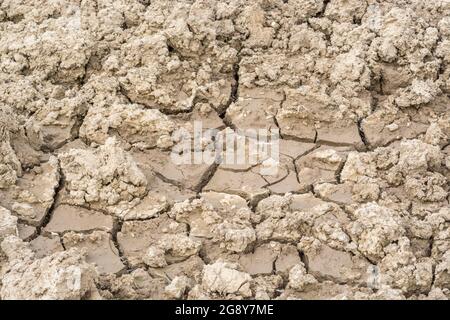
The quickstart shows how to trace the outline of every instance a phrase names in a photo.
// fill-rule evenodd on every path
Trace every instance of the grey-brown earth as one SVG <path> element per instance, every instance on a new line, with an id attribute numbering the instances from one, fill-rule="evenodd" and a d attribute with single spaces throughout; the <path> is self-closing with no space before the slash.
<path id="1" fill-rule="evenodd" d="M 45 0 L 0 0 L 0 299 L 448 299 L 450 295 L 450 0 L 395 0 Z M 261 174 L 260 165 L 215 164 L 175 165 L 169 155 L 177 142 L 173 134 L 179 127 L 191 131 L 195 120 L 217 130 L 280 129 L 280 172 L 275 176 Z"/>

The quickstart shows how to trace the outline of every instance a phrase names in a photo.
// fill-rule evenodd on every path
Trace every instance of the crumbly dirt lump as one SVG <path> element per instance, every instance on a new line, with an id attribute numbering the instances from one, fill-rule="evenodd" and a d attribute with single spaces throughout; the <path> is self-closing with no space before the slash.
<path id="1" fill-rule="evenodd" d="M 131 157 L 122 149 L 117 144 L 114 138 L 109 138 L 104 145 L 95 150 L 87 150 L 73 149 L 68 152 L 58 155 L 61 163 L 62 172 L 65 178 L 65 187 L 67 191 L 67 203 L 77 205 L 90 204 L 97 205 L 106 209 L 114 210 L 114 205 L 119 205 L 124 203 L 129 204 L 135 199 L 142 198 L 146 193 L 146 189 L 147 181 L 143 173 L 139 169 Z"/>
<path id="2" fill-rule="evenodd" d="M 44 0 L 3 0 L 0 9 L 0 299 L 450 299 L 450 1 L 386 0 L 225 0 L 153 0 Z M 280 129 L 280 168 L 274 177 L 261 171 L 271 163 L 175 165 L 169 156 L 179 142 L 176 132 L 181 128 L 192 134 L 194 121 L 203 121 L 203 128 L 242 133 L 245 129 Z"/>

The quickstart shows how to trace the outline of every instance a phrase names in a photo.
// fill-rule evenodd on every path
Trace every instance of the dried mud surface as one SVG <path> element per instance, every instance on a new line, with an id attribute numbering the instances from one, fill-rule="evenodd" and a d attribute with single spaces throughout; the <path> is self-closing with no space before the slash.
<path id="1" fill-rule="evenodd" d="M 449 191 L 450 165 L 450 1 L 396 0 L 176 0 L 0 0 L 0 299 L 448 299 L 450 295 L 450 218 Z M 255 166 L 203 165 L 174 166 L 169 157 L 175 128 L 191 129 L 194 120 L 202 120 L 205 127 L 226 130 L 253 128 L 280 128 L 281 167 L 278 176 L 262 176 Z"/>

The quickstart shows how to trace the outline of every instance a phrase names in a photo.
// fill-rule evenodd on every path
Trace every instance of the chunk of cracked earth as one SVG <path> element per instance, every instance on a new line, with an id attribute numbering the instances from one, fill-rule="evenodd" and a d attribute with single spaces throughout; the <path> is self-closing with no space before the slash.
<path id="1" fill-rule="evenodd" d="M 1 207 L 0 208 L 0 243 L 6 237 L 12 235 L 16 235 L 17 237 L 19 232 L 18 229 L 18 219 L 17 217 L 12 215 L 10 211 L 5 208 Z"/>
<path id="2" fill-rule="evenodd" d="M 288 174 L 285 178 L 278 182 L 270 185 L 269 184 L 268 188 L 272 193 L 273 194 L 283 194 L 291 192 L 298 192 L 303 189 L 302 188 L 298 181 L 297 174 L 294 170 L 288 172 Z"/>
<path id="3" fill-rule="evenodd" d="M 239 90 L 239 99 L 227 109 L 226 118 L 238 130 L 248 130 L 269 129 L 277 127 L 274 118 L 277 113 L 283 98 L 283 93 L 278 90 L 269 90 L 261 88 L 248 89 L 244 88 Z"/>
<path id="4" fill-rule="evenodd" d="M 274 172 L 268 171 L 263 177 L 268 183 L 267 188 L 274 194 L 280 194 L 280 195 L 292 192 L 300 192 L 304 190 L 304 186 L 299 183 L 295 164 L 295 160 L 311 151 L 315 149 L 316 145 L 312 143 L 308 143 L 291 140 L 280 139 L 279 142 L 279 153 L 280 151 L 279 161 Z M 252 169 L 254 173 L 263 173 L 265 172 L 260 170 L 264 167 L 260 165 Z"/>
<path id="5" fill-rule="evenodd" d="M 295 161 L 291 158 L 280 154 L 280 158 L 278 163 L 274 163 L 274 168 L 269 168 L 266 172 L 263 164 L 252 169 L 252 171 L 256 173 L 260 173 L 265 180 L 269 184 L 266 186 L 272 193 L 279 194 L 283 194 L 293 192 L 300 192 L 302 188 L 298 180 L 294 162 Z"/>
<path id="6" fill-rule="evenodd" d="M 230 153 L 226 150 L 222 151 L 221 159 L 222 161 L 206 186 L 204 186 L 203 191 L 209 191 L 222 192 L 239 195 L 249 201 L 252 205 L 256 204 L 259 200 L 267 195 L 270 191 L 265 187 L 269 184 L 263 176 L 263 174 L 270 174 L 275 168 L 275 171 L 282 171 L 275 167 L 276 163 L 272 164 L 267 156 L 258 156 L 252 146 L 257 143 L 254 136 L 246 137 L 238 132 L 231 130 L 224 130 L 226 140 L 230 134 L 233 141 L 235 138 L 237 142 L 233 144 L 234 153 Z M 267 159 L 268 166 L 267 169 L 264 165 Z M 243 147 L 243 151 L 238 149 L 239 145 Z M 284 173 L 279 172 L 280 176 Z"/>
<path id="7" fill-rule="evenodd" d="M 373 275 L 375 285 L 381 286 L 386 285 L 395 289 L 399 289 L 403 294 L 408 295 L 414 292 L 428 293 L 432 287 L 433 279 L 433 270 L 432 261 L 428 257 L 418 260 L 416 258 L 411 251 L 409 238 L 401 237 L 397 242 L 387 245 L 384 250 L 386 254 L 378 265 L 379 269 Z"/>
<path id="8" fill-rule="evenodd" d="M 435 284 L 440 287 L 443 288 L 450 286 L 450 253 L 446 252 L 443 257 L 442 262 L 441 262 L 436 266 L 435 273 Z"/>
<path id="9" fill-rule="evenodd" d="M 72 232 L 67 233 L 62 236 L 65 249 L 73 248 L 77 248 L 85 252 L 86 252 L 86 261 L 95 265 L 100 273 L 117 273 L 123 270 L 125 266 L 122 262 L 117 249 L 114 245 L 111 234 L 103 231 L 94 231 L 88 234 L 83 234 Z"/>
<path id="10" fill-rule="evenodd" d="M 270 275 L 268 276 L 258 276 L 253 278 L 254 280 L 252 285 L 252 289 L 254 293 L 256 300 L 262 300 L 273 299 L 277 297 L 284 286 L 284 282 L 283 278 L 279 275 Z"/>
<path id="11" fill-rule="evenodd" d="M 64 251 L 62 244 L 61 246 L 61 241 L 59 236 L 55 236 L 47 237 L 43 236 L 39 236 L 30 242 L 30 247 L 35 253 L 35 257 L 39 259 L 44 257 L 49 256 L 54 253 Z"/>
<path id="12" fill-rule="evenodd" d="M 358 125 L 355 121 L 355 123 L 350 123 L 344 127 L 324 126 L 317 129 L 317 138 L 316 142 L 319 144 L 325 143 L 324 144 L 336 145 L 338 146 L 345 145 L 343 146 L 349 145 L 359 149 L 363 148 L 364 144 L 359 133 Z"/>
<path id="13" fill-rule="evenodd" d="M 314 90 L 309 90 L 305 87 L 297 90 L 291 89 L 285 90 L 286 94 L 286 98 L 276 116 L 277 122 L 281 130 L 282 136 L 300 140 L 335 145 L 349 145 L 361 147 L 362 143 L 358 128 L 357 121 L 352 121 L 348 119 L 340 119 L 340 122 L 331 120 L 333 112 L 326 104 L 330 104 L 330 99 L 326 94 L 317 92 L 311 93 Z"/>
<path id="14" fill-rule="evenodd" d="M 196 97 L 205 100 L 218 109 L 226 104 L 232 89 L 232 71 L 231 66 L 236 57 L 236 50 L 226 45 L 222 48 L 224 56 L 215 61 L 219 64 L 212 66 L 201 65 L 206 59 L 199 59 L 194 56 L 194 52 L 199 53 L 201 45 L 195 48 L 180 38 L 192 34 L 188 29 L 186 22 L 181 22 L 175 27 L 172 22 L 165 35 L 158 33 L 145 37 L 144 41 L 141 36 L 132 37 L 125 46 L 128 53 L 120 56 L 119 60 L 123 69 L 120 73 L 124 75 L 118 78 L 125 94 L 132 102 L 142 104 L 149 108 L 157 108 L 171 113 L 191 110 Z M 168 41 L 174 45 L 179 53 L 190 57 L 186 63 L 181 62 L 177 54 L 170 53 Z M 210 59 L 216 56 L 211 50 L 207 50 L 204 54 Z M 146 61 L 145 66 L 139 65 L 141 60 Z M 192 39 L 193 43 L 200 40 Z M 216 80 L 212 81 L 213 75 Z"/>
<path id="15" fill-rule="evenodd" d="M 107 231 L 111 231 L 113 228 L 113 218 L 100 212 L 79 207 L 66 205 L 59 205 L 54 210 L 50 222 L 45 226 L 44 231 L 51 233 L 63 233 L 67 231 L 76 231 L 81 232 L 99 229 Z"/>
<path id="16" fill-rule="evenodd" d="M 145 264 L 150 267 L 157 268 L 161 268 L 167 266 L 167 262 L 165 256 L 165 250 L 155 246 L 150 246 L 145 253 L 145 254 L 142 259 Z"/>
<path id="17" fill-rule="evenodd" d="M 152 211 L 158 213 L 161 209 L 165 209 L 166 205 L 170 206 L 177 202 L 181 202 L 188 199 L 194 198 L 196 195 L 195 191 L 168 182 L 164 177 L 156 175 L 152 167 L 146 165 L 146 161 L 144 156 L 139 154 L 134 154 L 134 159 L 136 159 L 139 168 L 145 176 L 147 180 L 148 193 L 146 197 L 149 205 L 144 206 L 140 205 L 142 202 L 138 203 L 145 216 L 147 211 L 152 216 Z M 137 212 L 133 213 L 138 215 L 141 210 L 132 210 Z M 126 216 L 128 212 L 124 211 L 123 215 Z"/>
<path id="18" fill-rule="evenodd" d="M 261 221 L 256 227 L 257 235 L 258 239 L 263 240 L 296 241 L 300 240 L 303 234 L 301 228 L 304 218 L 296 211 L 307 210 L 323 203 L 324 202 L 309 194 L 307 195 L 288 195 L 284 196 L 271 196 L 259 202 L 256 208 L 256 213 L 261 216 Z"/>
<path id="19" fill-rule="evenodd" d="M 251 275 L 272 274 L 275 261 L 277 257 L 277 248 L 274 248 L 274 245 L 269 244 L 265 244 L 256 248 L 254 252 L 249 254 L 243 255 L 239 258 L 239 264 L 242 266 L 243 270 Z"/>
<path id="20" fill-rule="evenodd" d="M 195 280 L 197 283 L 201 281 L 202 275 L 202 271 L 205 263 L 203 261 L 198 255 L 194 255 L 183 261 L 171 264 L 161 268 L 149 268 L 149 271 L 152 276 L 165 278 L 168 277 L 172 279 L 178 276 L 185 276 Z"/>
<path id="21" fill-rule="evenodd" d="M 405 234 L 405 230 L 402 223 L 401 218 L 398 213 L 385 207 L 377 205 L 376 203 L 369 203 L 363 205 L 354 212 L 356 220 L 352 221 L 348 227 L 348 231 L 356 243 L 358 243 L 358 250 L 368 258 L 374 261 L 378 261 L 385 256 L 384 247 L 397 240 Z"/>
<path id="22" fill-rule="evenodd" d="M 182 113 L 177 116 L 179 117 L 174 117 L 175 121 L 179 120 L 185 127 L 186 121 L 190 121 L 190 125 L 191 124 L 196 121 L 200 121 L 203 129 L 205 130 L 212 129 L 218 129 L 216 130 L 224 129 L 225 125 L 217 112 L 209 103 L 196 103 L 193 110 L 191 114 L 184 114 Z"/>
<path id="23" fill-rule="evenodd" d="M 136 299 L 163 299 L 164 289 L 167 284 L 167 280 L 163 277 L 155 278 L 151 277 L 147 271 L 139 267 L 128 274 L 124 274 L 107 278 L 108 280 L 106 284 L 108 289 L 107 295 L 108 299 L 115 295 L 119 299 L 127 300 Z"/>
<path id="24" fill-rule="evenodd" d="M 279 148 L 280 154 L 282 154 L 295 160 L 296 159 L 317 148 L 317 145 L 314 143 L 309 143 L 292 140 L 280 139 L 279 142 Z"/>
<path id="25" fill-rule="evenodd" d="M 361 126 L 362 129 L 369 145 L 373 147 L 384 146 L 395 140 L 399 140 L 403 138 L 411 139 L 417 137 L 418 135 L 426 132 L 428 128 L 428 123 L 423 123 L 419 122 L 413 117 L 401 112 L 398 114 L 391 114 L 387 111 L 379 110 L 370 115 L 362 121 Z"/>
<path id="26" fill-rule="evenodd" d="M 164 140 L 171 140 L 170 136 L 176 125 L 165 115 L 158 110 L 154 109 L 145 109 L 143 106 L 135 104 L 119 104 L 107 105 L 103 104 L 97 104 L 90 108 L 80 129 L 80 137 L 99 144 L 104 144 L 111 131 L 116 130 L 119 137 L 132 145 L 142 149 L 146 149 L 156 147 L 167 147 L 161 143 Z"/>
<path id="27" fill-rule="evenodd" d="M 302 108 L 295 105 L 287 105 L 293 102 L 286 101 L 278 112 L 276 116 L 277 122 L 281 129 L 281 134 L 285 137 L 296 139 L 300 139 L 304 141 L 312 142 L 315 140 L 317 132 L 313 120 L 306 115 L 304 107 Z"/>
<path id="28" fill-rule="evenodd" d="M 322 279 L 331 280 L 339 283 L 354 282 L 366 284 L 370 269 L 370 265 L 367 260 L 360 256 L 358 257 L 351 253 L 333 249 L 326 245 L 322 245 L 317 248 L 311 249 L 304 252 L 305 255 L 308 262 L 308 272 L 318 279 Z"/>
<path id="29" fill-rule="evenodd" d="M 60 177 L 58 160 L 52 156 L 48 161 L 35 168 L 33 171 L 25 173 L 22 177 L 17 180 L 17 185 L 8 190 L 0 190 L 0 205 L 10 209 L 16 216 L 28 224 L 35 226 L 40 226 L 53 203 L 56 190 L 59 185 Z"/>
<path id="30" fill-rule="evenodd" d="M 187 291 L 192 285 L 192 280 L 184 276 L 178 276 L 180 277 L 175 277 L 172 281 L 165 289 L 165 293 L 169 299 L 180 299 Z"/>
<path id="31" fill-rule="evenodd" d="M 174 236 L 174 238 L 168 239 L 163 243 L 161 249 L 165 250 L 169 259 L 171 253 L 173 259 L 183 259 L 187 258 L 186 254 L 195 254 L 197 250 L 183 252 L 189 247 L 184 247 L 184 243 L 176 243 L 176 236 L 187 238 L 187 224 L 179 223 L 174 220 L 169 218 L 166 213 L 156 218 L 150 220 L 140 221 L 128 221 L 124 222 L 120 231 L 117 235 L 117 239 L 121 250 L 131 266 L 135 266 L 143 262 L 143 257 L 147 249 L 151 246 L 160 246 L 160 241 L 163 236 Z M 190 242 L 185 245 L 190 246 Z"/>
<path id="32" fill-rule="evenodd" d="M 242 252 L 256 239 L 254 230 L 252 225 L 253 215 L 245 200 L 239 196 L 213 192 L 206 192 L 201 194 L 200 199 L 175 204 L 169 215 L 178 221 L 188 224 L 190 228 L 190 235 L 196 237 L 207 238 L 218 244 L 223 248 L 231 252 Z"/>
<path id="33" fill-rule="evenodd" d="M 53 150 L 60 147 L 77 136 L 77 128 L 79 125 L 79 119 L 86 114 L 88 107 L 86 96 L 81 94 L 78 94 L 73 97 L 65 97 L 61 99 L 51 98 L 47 100 L 41 108 L 34 113 L 32 119 L 38 123 L 41 127 L 41 132 L 45 147 Z"/>
<path id="34" fill-rule="evenodd" d="M 349 222 L 347 215 L 335 204 L 329 203 L 319 199 L 310 194 L 306 194 L 296 195 L 288 194 L 284 196 L 271 196 L 261 201 L 256 208 L 256 212 L 258 216 L 259 222 L 256 227 L 257 239 L 260 241 L 272 240 L 277 241 L 300 241 L 302 237 L 312 236 L 325 241 L 329 241 L 334 247 L 351 247 L 350 240 L 343 229 L 345 224 Z"/>
<path id="35" fill-rule="evenodd" d="M 164 234 L 159 240 L 157 244 L 158 247 L 163 249 L 165 253 L 165 257 L 167 262 L 172 263 L 181 261 L 191 256 L 198 254 L 202 246 L 202 241 L 194 238 L 187 235 L 179 234 Z"/>
<path id="36" fill-rule="evenodd" d="M 247 199 L 252 204 L 256 204 L 261 199 L 265 197 L 269 194 L 269 190 L 266 187 L 267 183 L 261 175 L 252 171 L 235 171 L 222 169 L 219 167 L 207 184 L 203 189 L 203 191 L 211 191 L 235 194 Z"/>
<path id="37" fill-rule="evenodd" d="M 303 263 L 301 263 L 292 267 L 289 272 L 289 278 L 288 287 L 297 291 L 305 291 L 305 289 L 309 286 L 315 285 L 315 284 L 319 282 L 315 279 L 313 275 L 307 273 L 306 269 Z"/>
<path id="38" fill-rule="evenodd" d="M 154 195 L 150 193 L 143 198 L 141 202 L 134 207 L 128 210 L 123 211 L 122 213 L 118 214 L 118 217 L 124 220 L 139 220 L 148 219 L 156 217 L 167 210 L 169 207 L 169 203 L 165 196 Z"/>
<path id="39" fill-rule="evenodd" d="M 337 184 L 327 183 L 322 183 L 324 184 L 319 184 L 314 187 L 314 191 L 319 195 L 321 199 L 328 201 L 334 202 L 341 205 L 348 205 L 353 203 L 352 197 L 352 193 L 353 185 L 350 183 Z"/>
<path id="40" fill-rule="evenodd" d="M 163 180 L 172 184 L 193 190 L 197 190 L 209 175 L 214 166 L 215 165 L 201 164 L 184 164 L 177 165 L 172 160 L 169 152 L 165 152 L 154 149 L 152 150 L 147 150 L 144 152 L 134 152 L 133 156 L 135 160 L 143 170 L 149 169 L 154 172 Z"/>
<path id="41" fill-rule="evenodd" d="M 149 181 L 149 186 L 150 190 L 149 191 L 148 196 L 158 198 L 162 201 L 164 198 L 171 206 L 175 203 L 184 201 L 190 199 L 195 198 L 196 194 L 194 191 L 180 187 L 164 181 L 157 177 Z"/>
<path id="42" fill-rule="evenodd" d="M 1 247 L 8 257 L 8 268 L 2 279 L 2 286 L 0 290 L 0 295 L 3 300 L 65 300 L 98 299 L 99 295 L 95 284 L 97 280 L 98 275 L 95 267 L 90 264 L 86 263 L 85 258 L 83 253 L 76 249 L 70 249 L 66 251 L 55 253 L 41 259 L 36 259 L 33 252 L 29 249 L 28 245 L 24 243 L 17 237 L 11 236 L 2 241 Z"/>
<path id="43" fill-rule="evenodd" d="M 251 295 L 250 283 L 252 279 L 249 274 L 239 271 L 237 265 L 232 263 L 222 262 L 220 261 L 210 265 L 205 265 L 203 271 L 202 286 L 209 292 L 219 294 L 219 296 L 224 297 L 229 294 L 234 294 L 246 297 L 252 296 Z"/>
<path id="44" fill-rule="evenodd" d="M 335 147 L 321 146 L 321 147 L 307 155 L 299 158 L 296 162 L 298 177 L 302 188 L 305 192 L 313 185 L 320 183 L 337 183 L 338 174 L 345 162 L 346 155 L 349 151 L 349 149 L 345 147 Z"/>
<path id="45" fill-rule="evenodd" d="M 243 270 L 253 276 L 256 275 L 268 275 L 275 272 L 280 273 L 285 273 L 295 265 L 301 262 L 299 254 L 295 246 L 283 244 L 276 242 L 269 242 L 269 243 L 258 246 L 253 253 L 241 254 L 239 260 L 239 264 L 242 266 Z"/>
<path id="46" fill-rule="evenodd" d="M 35 236 L 37 232 L 37 228 L 36 227 L 20 223 L 19 223 L 17 227 L 18 229 L 18 236 L 23 240 L 28 240 L 34 236 Z"/>
<path id="47" fill-rule="evenodd" d="M 292 245 L 288 244 L 285 244 L 281 246 L 281 250 L 278 255 L 277 259 L 275 262 L 275 268 L 277 272 L 285 273 L 287 272 L 294 266 L 301 263 L 301 259 L 298 251 L 296 247 Z"/>
<path id="48" fill-rule="evenodd" d="M 130 154 L 122 149 L 115 138 L 107 138 L 105 144 L 96 149 L 72 149 L 65 153 L 59 155 L 62 172 L 65 178 L 63 203 L 74 205 L 86 205 L 92 208 L 107 211 L 113 214 L 119 214 L 138 203 L 140 198 L 143 198 L 146 194 L 147 181 L 144 175 L 139 169 Z"/>

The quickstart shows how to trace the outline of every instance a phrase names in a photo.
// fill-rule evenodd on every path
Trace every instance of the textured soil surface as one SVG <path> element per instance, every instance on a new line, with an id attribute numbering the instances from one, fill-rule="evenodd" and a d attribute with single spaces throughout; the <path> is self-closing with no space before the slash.
<path id="1" fill-rule="evenodd" d="M 0 0 L 0 299 L 449 299 L 450 293 L 450 0 L 175 0 Z M 215 164 L 175 165 L 169 155 L 176 142 L 173 132 L 181 127 L 191 132 L 194 121 L 202 121 L 204 129 L 234 130 L 279 128 L 281 134 L 279 171 L 276 176 L 260 174 L 264 163 L 243 165 Z"/>

